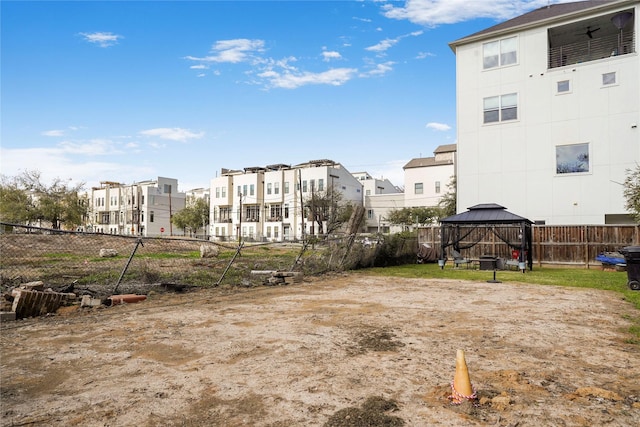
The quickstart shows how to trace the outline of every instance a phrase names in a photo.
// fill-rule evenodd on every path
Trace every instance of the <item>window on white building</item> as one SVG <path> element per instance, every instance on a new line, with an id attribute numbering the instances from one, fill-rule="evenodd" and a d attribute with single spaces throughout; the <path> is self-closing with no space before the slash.
<path id="1" fill-rule="evenodd" d="M 224 198 L 226 197 L 226 187 L 221 187 L 221 197 Z"/>
<path id="2" fill-rule="evenodd" d="M 566 93 L 570 91 L 570 81 L 568 80 L 557 81 L 557 93 Z"/>
<path id="3" fill-rule="evenodd" d="M 150 211 L 149 216 L 149 222 L 154 222 L 154 211 Z"/>
<path id="4" fill-rule="evenodd" d="M 255 186 L 256 185 L 252 184 L 249 187 L 249 189 L 250 193 L 249 193 L 252 197 L 255 193 Z"/>
<path id="5" fill-rule="evenodd" d="M 372 209 L 368 209 L 367 212 L 367 219 L 374 219 L 374 210 Z"/>
<path id="6" fill-rule="evenodd" d="M 490 123 L 513 120 L 517 120 L 517 94 L 515 93 L 504 95 L 484 98 L 483 103 L 484 123 Z"/>
<path id="7" fill-rule="evenodd" d="M 435 181 L 435 192 L 436 194 L 440 193 L 441 189 L 441 185 L 440 181 Z"/>
<path id="8" fill-rule="evenodd" d="M 289 183 L 290 182 L 286 181 L 284 183 L 284 194 L 289 194 Z"/>
<path id="9" fill-rule="evenodd" d="M 556 174 L 581 173 L 585 173 L 590 171 L 589 154 L 589 143 L 582 143 L 580 144 L 573 144 L 556 146 Z"/>
<path id="10" fill-rule="evenodd" d="M 324 189 L 324 179 L 319 179 L 318 182 L 318 191 L 323 191 Z"/>
<path id="11" fill-rule="evenodd" d="M 414 186 L 414 194 L 423 194 L 423 183 L 415 183 Z"/>
<path id="12" fill-rule="evenodd" d="M 509 65 L 517 63 L 517 36 L 486 43 L 483 44 L 483 68 L 487 69 Z"/>
<path id="13" fill-rule="evenodd" d="M 616 72 L 610 72 L 602 74 L 602 84 L 603 86 L 614 85 L 616 84 Z"/>
<path id="14" fill-rule="evenodd" d="M 307 192 L 307 182 L 306 180 L 302 182 L 302 192 Z"/>
<path id="15" fill-rule="evenodd" d="M 272 193 L 272 183 L 267 183 L 267 195 L 271 195 Z"/>
<path id="16" fill-rule="evenodd" d="M 220 187 L 215 187 L 215 196 L 216 198 L 220 198 Z"/>
<path id="17" fill-rule="evenodd" d="M 280 192 L 280 187 L 279 182 L 275 182 L 274 185 L 274 194 L 278 195 Z"/>

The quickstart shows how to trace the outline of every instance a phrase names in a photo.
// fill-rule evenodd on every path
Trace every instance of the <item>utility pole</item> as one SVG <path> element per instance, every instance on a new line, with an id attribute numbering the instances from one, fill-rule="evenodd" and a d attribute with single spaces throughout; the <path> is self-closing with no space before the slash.
<path id="1" fill-rule="evenodd" d="M 305 232 L 304 211 L 304 207 L 302 191 L 302 187 L 301 170 L 299 170 L 299 183 L 300 195 L 301 215 L 302 239 L 304 243 L 305 240 Z"/>
<path id="2" fill-rule="evenodd" d="M 242 222 L 242 195 L 243 194 L 239 193 L 239 217 L 238 234 L 238 241 L 239 245 L 241 244 L 241 240 L 242 236 L 241 232 Z"/>
<path id="3" fill-rule="evenodd" d="M 171 197 L 172 189 L 172 185 L 168 185 L 169 195 L 169 222 L 170 232 L 170 236 L 172 236 L 172 202 Z"/>

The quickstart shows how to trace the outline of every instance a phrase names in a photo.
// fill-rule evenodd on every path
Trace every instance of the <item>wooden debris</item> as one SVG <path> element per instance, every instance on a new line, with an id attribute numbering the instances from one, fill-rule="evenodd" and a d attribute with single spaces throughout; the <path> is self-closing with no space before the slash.
<path id="1" fill-rule="evenodd" d="M 61 306 L 67 303 L 67 301 L 72 301 L 76 299 L 76 295 L 72 293 L 61 293 L 50 291 L 41 291 L 25 289 L 14 289 L 12 292 L 13 302 L 11 311 L 16 313 L 16 319 L 39 316 L 49 313 L 53 313 Z"/>

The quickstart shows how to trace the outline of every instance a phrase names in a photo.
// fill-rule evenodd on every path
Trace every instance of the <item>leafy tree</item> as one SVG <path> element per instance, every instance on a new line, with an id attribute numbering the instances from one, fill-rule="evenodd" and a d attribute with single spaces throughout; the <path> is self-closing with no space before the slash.
<path id="1" fill-rule="evenodd" d="M 455 215 L 457 211 L 457 180 L 455 175 L 451 177 L 450 181 L 447 185 L 448 191 L 442 197 L 439 203 L 439 206 L 441 210 L 440 214 L 442 218 L 450 216 Z"/>
<path id="2" fill-rule="evenodd" d="M 190 197 L 188 198 L 186 207 L 172 215 L 171 221 L 179 228 L 184 229 L 185 231 L 189 230 L 190 235 L 197 233 L 198 229 L 202 228 L 206 230 L 206 227 L 209 223 L 209 214 L 210 204 L 203 198 Z"/>
<path id="3" fill-rule="evenodd" d="M 0 186 L 0 221 L 18 224 L 23 223 L 29 223 L 36 219 L 34 214 L 35 208 L 28 193 L 19 187 L 16 182 L 3 176 Z"/>
<path id="4" fill-rule="evenodd" d="M 405 208 L 392 210 L 387 216 L 387 219 L 391 224 L 408 226 L 415 225 L 425 225 L 433 223 L 440 215 L 440 209 L 435 207 L 409 207 Z"/>
<path id="5" fill-rule="evenodd" d="M 627 174 L 624 183 L 624 188 L 623 193 L 626 200 L 625 207 L 631 214 L 634 219 L 637 223 L 640 223 L 640 165 L 636 165 L 635 170 L 627 169 L 626 172 Z"/>
<path id="6" fill-rule="evenodd" d="M 40 171 L 25 171 L 20 175 L 12 178 L 2 177 L 0 196 L 2 219 L 31 223 L 38 221 L 48 223 L 55 229 L 60 229 L 64 226 L 71 228 L 82 224 L 87 214 L 87 204 L 85 198 L 80 195 L 85 183 L 82 183 L 72 186 L 66 181 L 56 177 L 50 185 L 42 184 Z"/>

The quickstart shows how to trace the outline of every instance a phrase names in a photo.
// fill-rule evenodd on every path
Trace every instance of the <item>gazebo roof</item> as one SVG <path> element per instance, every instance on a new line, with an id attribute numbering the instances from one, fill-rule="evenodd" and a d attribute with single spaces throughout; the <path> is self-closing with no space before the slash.
<path id="1" fill-rule="evenodd" d="M 518 224 L 523 223 L 533 224 L 530 220 L 507 211 L 505 207 L 494 203 L 489 203 L 485 204 L 479 204 L 468 208 L 468 211 L 441 219 L 440 222 L 447 224 Z"/>

